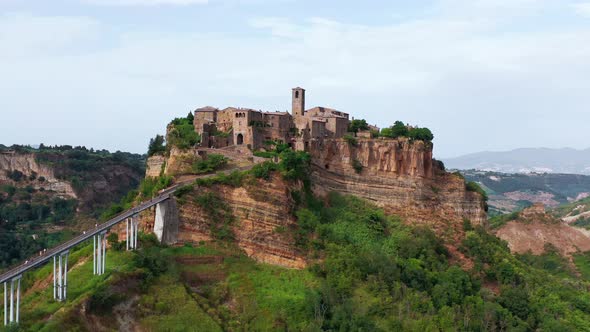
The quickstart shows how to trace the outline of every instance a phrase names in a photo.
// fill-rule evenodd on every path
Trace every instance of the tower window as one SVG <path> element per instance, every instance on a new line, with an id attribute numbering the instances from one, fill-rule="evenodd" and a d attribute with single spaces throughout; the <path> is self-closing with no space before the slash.
<path id="1" fill-rule="evenodd" d="M 299 91 L 296 91 L 295 94 L 295 98 L 299 98 Z"/>

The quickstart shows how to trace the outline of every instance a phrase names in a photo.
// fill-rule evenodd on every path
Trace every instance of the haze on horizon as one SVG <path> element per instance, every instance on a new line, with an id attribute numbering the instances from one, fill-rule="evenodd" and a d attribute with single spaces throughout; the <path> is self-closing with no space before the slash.
<path id="1" fill-rule="evenodd" d="M 166 123 L 200 106 L 240 106 L 269 111 L 290 109 L 290 88 L 302 85 L 307 91 L 307 106 L 329 106 L 385 128 L 397 119 L 433 129 L 436 157 L 448 157 L 486 150 L 499 151 L 524 147 L 587 148 L 590 98 L 590 1 L 492 0 L 373 1 L 369 4 L 357 1 L 223 0 L 31 0 L 5 0 L 0 3 L 0 144 L 66 144 L 143 153 L 151 136 L 164 133 Z"/>

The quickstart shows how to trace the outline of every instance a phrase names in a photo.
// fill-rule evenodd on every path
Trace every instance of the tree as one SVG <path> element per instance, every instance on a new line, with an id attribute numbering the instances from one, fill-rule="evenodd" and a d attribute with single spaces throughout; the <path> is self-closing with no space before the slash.
<path id="1" fill-rule="evenodd" d="M 187 116 L 187 120 L 188 119 L 190 123 L 193 123 L 194 119 L 194 116 L 192 112 L 189 112 Z"/>
<path id="2" fill-rule="evenodd" d="M 350 122 L 348 130 L 349 132 L 353 132 L 356 133 L 361 130 L 368 130 L 369 128 L 368 124 L 367 124 L 366 120 L 362 119 L 355 119 Z"/>
<path id="3" fill-rule="evenodd" d="M 164 139 L 165 138 L 161 135 L 156 135 L 156 137 L 151 139 L 149 144 L 148 151 L 148 156 L 152 156 L 152 155 L 160 153 L 165 152 Z"/>
<path id="4" fill-rule="evenodd" d="M 394 125 L 388 128 L 383 128 L 381 132 L 381 136 L 385 137 L 394 138 L 403 137 L 407 137 L 408 135 L 408 129 L 406 125 L 402 122 L 400 121 L 395 121 Z"/>
<path id="5" fill-rule="evenodd" d="M 394 125 L 391 128 L 393 137 L 395 138 L 400 137 L 404 137 L 408 136 L 408 131 L 409 133 L 407 126 L 401 121 L 395 121 Z"/>
<path id="6" fill-rule="evenodd" d="M 427 128 L 414 128 L 409 131 L 409 138 L 415 140 L 420 140 L 428 142 L 432 141 L 434 138 L 434 136 L 431 131 Z"/>

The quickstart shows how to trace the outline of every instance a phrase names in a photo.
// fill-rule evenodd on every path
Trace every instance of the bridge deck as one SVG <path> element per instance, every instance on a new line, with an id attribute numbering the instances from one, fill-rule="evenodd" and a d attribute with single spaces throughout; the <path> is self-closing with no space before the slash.
<path id="1" fill-rule="evenodd" d="M 72 239 L 42 253 L 42 255 L 32 258 L 27 262 L 13 268 L 0 275 L 0 284 L 10 280 L 15 277 L 20 275 L 25 272 L 41 265 L 49 260 L 54 256 L 60 253 L 64 252 L 98 234 L 108 230 L 115 225 L 134 215 L 151 207 L 170 198 L 171 194 L 177 189 L 179 185 L 176 185 L 167 189 L 156 197 L 144 202 L 137 206 L 125 211 L 104 223 L 97 225 L 97 227 L 86 232 Z"/>
<path id="2" fill-rule="evenodd" d="M 205 178 L 218 175 L 220 173 L 213 173 L 194 177 L 178 183 L 166 189 L 157 196 L 116 216 L 108 221 L 99 225 L 95 228 L 84 233 L 72 239 L 46 251 L 39 256 L 34 257 L 27 262 L 12 268 L 0 275 L 0 284 L 9 281 L 27 271 L 43 264 L 59 253 L 66 251 L 79 244 L 98 234 L 108 230 L 115 225 L 134 215 L 168 199 L 181 186 L 191 183 L 197 178 Z M 226 174 L 233 171 L 243 171 L 251 169 L 254 165 L 248 165 L 248 166 L 231 169 L 220 172 Z"/>

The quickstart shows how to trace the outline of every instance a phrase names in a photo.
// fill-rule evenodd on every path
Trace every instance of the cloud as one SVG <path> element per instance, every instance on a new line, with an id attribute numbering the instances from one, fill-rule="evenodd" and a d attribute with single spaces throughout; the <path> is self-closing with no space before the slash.
<path id="1" fill-rule="evenodd" d="M 200 5 L 207 4 L 209 0 L 83 0 L 84 2 L 96 5 L 109 6 L 148 6 L 171 5 L 177 5 L 181 6 L 192 5 Z"/>
<path id="2" fill-rule="evenodd" d="M 463 13 L 454 12 L 450 6 L 432 16 L 378 24 L 352 24 L 340 19 L 315 17 L 300 19 L 271 16 L 247 20 L 240 32 L 169 31 L 159 30 L 157 35 L 138 27 L 118 29 L 84 17 L 42 17 L 27 15 L 0 16 L 0 98 L 0 110 L 11 110 L 3 117 L 0 142 L 81 144 L 142 152 L 149 137 L 164 130 L 164 123 L 199 106 L 241 106 L 272 111 L 289 108 L 290 87 L 300 85 L 306 88 L 309 106 L 331 106 L 382 126 L 401 120 L 431 128 L 436 134 L 436 154 L 446 156 L 481 150 L 498 150 L 524 146 L 559 146 L 587 144 L 588 107 L 590 100 L 586 87 L 590 85 L 590 43 L 590 28 L 568 25 L 554 29 L 506 28 L 506 18 L 496 12 L 475 8 Z M 523 0 L 511 7 L 504 0 L 504 8 L 520 18 L 531 10 L 532 1 Z M 98 49 L 73 47 L 87 40 L 109 41 Z M 537 26 L 534 21 L 527 21 L 526 27 Z M 50 36 L 61 40 L 53 46 Z M 556 128 L 568 128 L 553 135 Z"/>
<path id="3" fill-rule="evenodd" d="M 590 2 L 585 2 L 587 3 L 577 3 L 572 5 L 577 14 L 585 17 L 589 17 L 590 19 Z"/>

